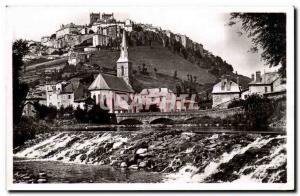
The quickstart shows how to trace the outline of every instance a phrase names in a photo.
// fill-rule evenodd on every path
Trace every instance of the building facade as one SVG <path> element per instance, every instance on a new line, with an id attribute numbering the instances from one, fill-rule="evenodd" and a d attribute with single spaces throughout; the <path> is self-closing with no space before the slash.
<path id="1" fill-rule="evenodd" d="M 212 93 L 213 104 L 212 107 L 215 108 L 227 108 L 228 104 L 235 99 L 239 99 L 241 91 L 239 85 L 233 81 L 227 76 L 223 77 L 222 77 L 221 81 L 218 83 L 214 85 Z"/>

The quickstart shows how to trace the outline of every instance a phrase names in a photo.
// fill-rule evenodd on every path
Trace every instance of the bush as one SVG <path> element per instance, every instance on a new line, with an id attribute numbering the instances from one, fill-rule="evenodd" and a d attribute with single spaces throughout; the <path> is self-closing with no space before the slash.
<path id="1" fill-rule="evenodd" d="M 245 103 L 245 101 L 241 99 L 236 99 L 232 101 L 228 106 L 228 108 L 243 107 Z"/>
<path id="2" fill-rule="evenodd" d="M 86 123 L 87 121 L 87 111 L 82 109 L 78 106 L 74 112 L 74 116 L 77 121 L 82 123 Z"/>
<path id="3" fill-rule="evenodd" d="M 97 123 L 104 124 L 110 123 L 110 116 L 107 110 L 103 110 L 99 105 L 94 105 L 91 110 L 88 111 L 87 114 L 89 121 L 89 122 L 93 123 Z"/>
<path id="4" fill-rule="evenodd" d="M 108 112 L 108 110 L 103 110 L 99 105 L 95 105 L 88 111 L 89 110 L 84 110 L 79 107 L 78 106 L 74 112 L 74 116 L 77 121 L 83 123 L 93 123 L 102 124 L 106 124 L 110 123 L 110 115 Z"/>
<path id="5" fill-rule="evenodd" d="M 41 123 L 36 123 L 33 119 L 24 117 L 22 117 L 19 123 L 13 127 L 13 148 L 15 148 L 24 144 L 27 140 L 34 139 L 36 135 L 37 134 L 42 133 L 47 131 L 48 133 L 50 130 L 50 128 L 45 125 L 39 124 Z"/>
<path id="6" fill-rule="evenodd" d="M 57 114 L 58 113 L 56 108 L 52 106 L 47 107 L 47 106 L 39 104 L 37 101 L 35 104 L 34 102 L 34 106 L 36 113 L 35 117 L 40 120 L 44 120 L 51 121 L 56 118 Z"/>
<path id="7" fill-rule="evenodd" d="M 264 129 L 268 127 L 270 117 L 271 117 L 275 110 L 276 106 L 276 104 L 271 100 L 267 98 L 261 96 L 257 94 L 253 94 L 255 95 L 251 95 L 245 100 L 235 100 L 230 104 L 229 104 L 228 108 L 239 107 L 243 107 L 245 111 L 246 112 L 242 115 L 238 114 L 234 115 L 231 121 L 231 124 L 239 124 L 241 123 L 252 129 Z M 229 120 L 228 118 L 225 120 Z"/>

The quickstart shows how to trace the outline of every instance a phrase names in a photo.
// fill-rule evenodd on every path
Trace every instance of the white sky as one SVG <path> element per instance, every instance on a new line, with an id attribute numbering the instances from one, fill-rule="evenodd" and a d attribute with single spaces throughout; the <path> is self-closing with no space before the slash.
<path id="1" fill-rule="evenodd" d="M 240 36 L 237 32 L 239 31 L 239 27 L 230 27 L 227 25 L 229 18 L 229 14 L 219 10 L 209 9 L 202 9 L 190 7 L 112 7 L 32 7 L 9 7 L 6 9 L 8 18 L 7 23 L 9 31 L 12 35 L 13 40 L 20 38 L 40 41 L 41 36 L 50 35 L 56 31 L 61 24 L 66 24 L 72 22 L 76 24 L 85 24 L 89 23 L 89 12 L 114 12 L 116 19 L 122 19 L 129 18 L 136 22 L 149 23 L 164 29 L 168 29 L 175 33 L 185 34 L 192 40 L 203 44 L 204 48 L 219 56 L 233 66 L 234 71 L 249 77 L 257 70 L 266 71 L 270 69 L 260 61 L 260 55 L 248 52 L 251 45 L 250 40 L 244 35 Z"/>

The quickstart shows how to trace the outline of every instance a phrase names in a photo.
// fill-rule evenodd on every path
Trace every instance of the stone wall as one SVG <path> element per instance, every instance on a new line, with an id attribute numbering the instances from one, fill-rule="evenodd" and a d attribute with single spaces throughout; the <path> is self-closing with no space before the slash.
<path id="1" fill-rule="evenodd" d="M 185 121 L 194 118 L 208 116 L 212 118 L 219 118 L 223 119 L 229 116 L 231 116 L 238 113 L 242 113 L 243 109 L 239 107 L 235 108 L 226 109 L 222 109 L 214 110 L 216 109 L 204 110 L 195 111 L 183 112 L 156 112 L 136 113 L 124 113 L 116 114 L 117 123 L 121 123 L 120 122 L 125 120 L 132 119 L 137 120 L 146 124 L 150 123 L 155 120 L 161 118 L 170 119 L 174 121 Z"/>

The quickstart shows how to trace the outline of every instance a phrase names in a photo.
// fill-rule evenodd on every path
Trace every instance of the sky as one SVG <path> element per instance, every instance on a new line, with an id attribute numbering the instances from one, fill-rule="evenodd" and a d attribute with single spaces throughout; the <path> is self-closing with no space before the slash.
<path id="1" fill-rule="evenodd" d="M 59 28 L 61 24 L 66 24 L 72 22 L 76 24 L 81 25 L 89 23 L 89 12 L 109 13 L 113 12 L 116 19 L 122 20 L 128 18 L 138 23 L 148 23 L 166 30 L 170 30 L 174 33 L 186 34 L 193 41 L 203 44 L 205 49 L 220 57 L 233 66 L 234 70 L 243 75 L 250 77 L 252 73 L 259 70 L 263 72 L 273 70 L 268 68 L 260 58 L 260 54 L 248 52 L 251 46 L 251 40 L 244 34 L 240 35 L 240 26 L 231 27 L 227 25 L 229 21 L 230 14 L 218 9 L 202 9 L 191 7 L 9 7 L 6 9 L 7 21 L 7 33 L 12 36 L 12 40 L 21 38 L 29 40 L 39 41 L 42 36 L 51 35 Z"/>

